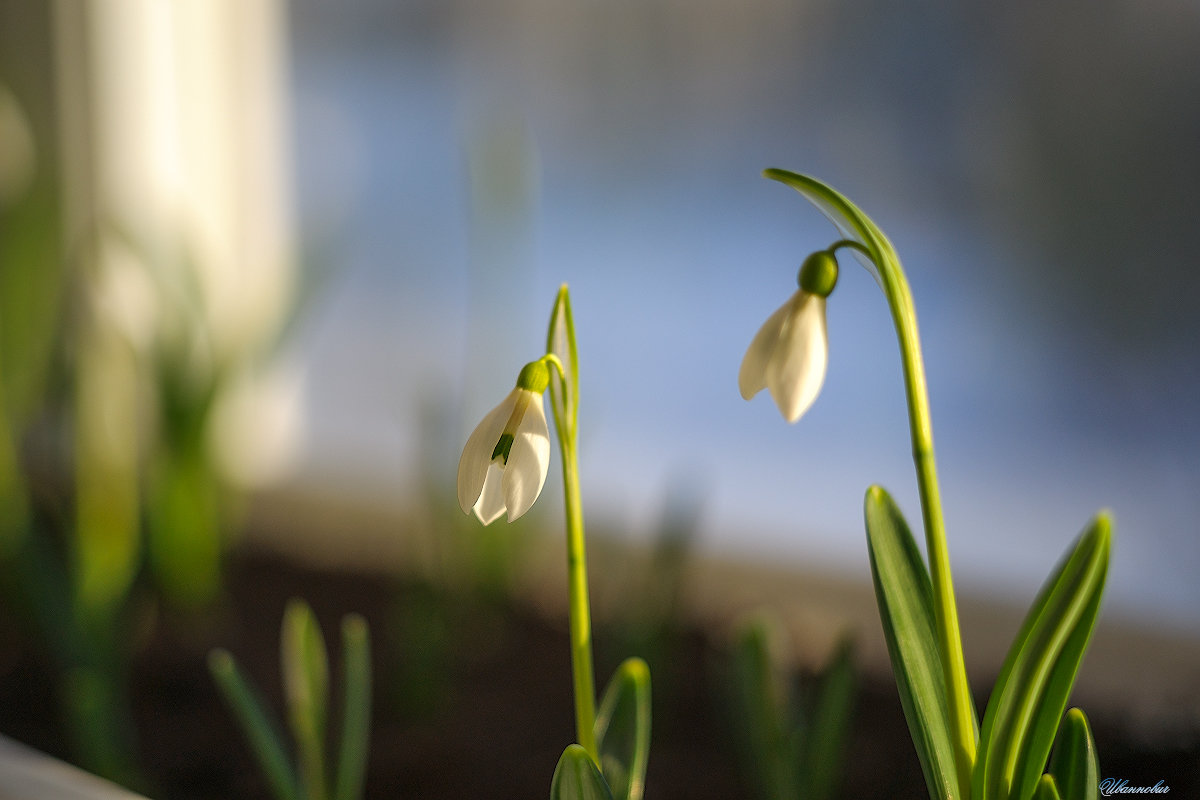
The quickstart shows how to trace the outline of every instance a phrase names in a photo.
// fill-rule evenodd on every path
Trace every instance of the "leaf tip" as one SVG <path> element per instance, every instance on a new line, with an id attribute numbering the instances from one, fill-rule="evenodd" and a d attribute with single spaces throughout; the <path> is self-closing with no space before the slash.
<path id="1" fill-rule="evenodd" d="M 579 744 L 573 743 L 564 750 L 555 769 L 551 784 L 551 800 L 612 800 L 612 793 L 601 772 L 586 750 Z"/>
<path id="2" fill-rule="evenodd" d="M 1111 512 L 1107 509 L 1102 509 L 1095 516 L 1082 536 L 1089 540 L 1094 548 L 1094 552 L 1098 553 L 1102 559 L 1107 560 L 1110 552 L 1113 533 L 1113 520 Z"/>
<path id="3" fill-rule="evenodd" d="M 308 617 L 313 615 L 312 609 L 305 600 L 299 597 L 292 597 L 287 601 L 284 612 L 284 621 L 296 624 Z"/>
<path id="4" fill-rule="evenodd" d="M 649 680 L 650 676 L 650 671 L 647 663 L 642 659 L 638 657 L 631 657 L 624 662 L 624 668 L 632 680 L 641 683 Z"/>
<path id="5" fill-rule="evenodd" d="M 350 613 L 345 616 L 342 621 L 342 632 L 344 637 L 348 639 L 361 640 L 366 638 L 369 630 L 368 623 L 362 615 L 357 613 Z"/>
<path id="6" fill-rule="evenodd" d="M 872 485 L 866 490 L 864 503 L 868 507 L 881 505 L 891 500 L 886 490 L 878 485 Z"/>
<path id="7" fill-rule="evenodd" d="M 229 651 L 223 648 L 215 648 L 209 652 L 207 659 L 208 668 L 213 675 L 224 675 L 232 672 L 234 665 L 233 656 Z"/>
<path id="8" fill-rule="evenodd" d="M 793 173 L 779 168 L 767 168 L 762 171 L 762 176 L 768 179 L 786 183 L 788 179 Z"/>

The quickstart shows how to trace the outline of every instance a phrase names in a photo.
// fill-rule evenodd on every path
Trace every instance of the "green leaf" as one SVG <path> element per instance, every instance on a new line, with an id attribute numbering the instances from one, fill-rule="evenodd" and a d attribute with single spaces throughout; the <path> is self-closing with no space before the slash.
<path id="1" fill-rule="evenodd" d="M 303 600 L 293 598 L 287 605 L 283 619 L 281 637 L 281 660 L 283 683 L 289 712 L 288 718 L 298 749 L 298 758 L 307 794 L 310 800 L 326 797 L 324 748 L 328 702 L 328 661 L 323 636 L 312 610 Z"/>
<path id="2" fill-rule="evenodd" d="M 1034 800 L 1063 800 L 1053 776 L 1049 774 L 1043 774 L 1037 783 L 1034 795 Z"/>
<path id="3" fill-rule="evenodd" d="M 1099 800 L 1100 774 L 1095 744 L 1086 715 L 1079 708 L 1071 708 L 1059 729 L 1058 737 L 1050 763 L 1049 770 L 1061 791 L 1062 800 Z"/>
<path id="4" fill-rule="evenodd" d="M 344 708 L 334 796 L 335 800 L 356 800 L 361 797 L 369 749 L 371 698 L 372 693 L 369 630 L 366 621 L 355 613 L 342 619 L 343 670 L 345 682 L 343 696 Z"/>
<path id="5" fill-rule="evenodd" d="M 594 729 L 604 777 L 616 800 L 642 800 L 650 741 L 651 713 L 650 672 L 645 662 L 638 658 L 630 658 L 620 665 L 605 690 L 598 712 Z"/>
<path id="6" fill-rule="evenodd" d="M 853 661 L 853 645 L 847 640 L 841 643 L 833 659 L 822 676 L 808 732 L 804 745 L 802 774 L 805 788 L 802 794 L 803 800 L 827 800 L 833 797 L 842 774 L 857 684 Z"/>
<path id="7" fill-rule="evenodd" d="M 803 740 L 802 730 L 793 724 L 785 676 L 781 675 L 771 654 L 775 628 L 770 618 L 759 618 L 745 624 L 739 632 L 734 650 L 733 699 L 741 719 L 744 735 L 744 758 L 757 783 L 758 795 L 764 798 L 789 798 L 798 796 L 798 773 Z"/>
<path id="8" fill-rule="evenodd" d="M 972 787 L 972 800 L 1030 800 L 1043 769 L 1095 622 L 1107 573 L 1111 538 L 1111 519 L 1102 512 L 1077 539 L 1075 546 L 1044 585 L 1009 652 L 989 702 L 984 721 Z"/>
<path id="9" fill-rule="evenodd" d="M 966 797 L 965 788 L 959 786 L 942 669 L 935 634 L 932 589 L 929 575 L 906 522 L 886 491 L 874 485 L 866 493 L 865 514 L 870 560 L 880 616 L 903 709 L 931 797 L 935 800 Z"/>
<path id="10" fill-rule="evenodd" d="M 613 800 L 613 796 L 603 776 L 584 748 L 577 744 L 571 744 L 564 751 L 557 765 L 553 776 L 551 790 L 551 800 Z"/>
<path id="11" fill-rule="evenodd" d="M 231 654 L 221 648 L 210 652 L 208 659 L 209 670 L 227 704 L 238 720 L 277 800 L 300 800 L 299 781 L 292 768 L 278 728 L 271 720 L 256 692 L 247 680 Z"/>

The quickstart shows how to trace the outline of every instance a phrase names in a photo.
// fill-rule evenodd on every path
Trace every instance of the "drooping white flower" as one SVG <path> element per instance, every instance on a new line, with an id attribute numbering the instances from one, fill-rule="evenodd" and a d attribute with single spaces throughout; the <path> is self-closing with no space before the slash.
<path id="1" fill-rule="evenodd" d="M 739 389 L 743 398 L 749 400 L 764 388 L 768 389 L 787 422 L 795 422 L 814 402 L 823 384 L 828 360 L 828 344 L 826 318 L 826 298 L 836 283 L 837 265 L 831 253 L 823 251 L 807 258 L 800 274 L 801 287 L 788 301 L 769 317 L 753 339 L 743 359 L 739 373 Z"/>
<path id="2" fill-rule="evenodd" d="M 542 392 L 523 387 L 525 371 L 517 386 L 502 402 L 486 415 L 467 440 L 459 464 L 457 480 L 458 500 L 465 514 L 473 512 L 485 526 L 506 512 L 509 523 L 526 513 L 540 493 L 546 479 L 549 465 L 550 443 Z"/>

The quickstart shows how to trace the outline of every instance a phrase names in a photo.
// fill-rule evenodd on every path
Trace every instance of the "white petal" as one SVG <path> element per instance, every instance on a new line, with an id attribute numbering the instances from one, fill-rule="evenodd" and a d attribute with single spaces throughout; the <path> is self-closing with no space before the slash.
<path id="1" fill-rule="evenodd" d="M 502 402 L 486 415 L 467 440 L 459 463 L 457 479 L 458 500 L 464 513 L 469 513 L 476 504 L 483 490 L 492 455 L 519 396 L 515 388 Z"/>
<path id="2" fill-rule="evenodd" d="M 480 521 L 486 526 L 501 516 L 506 511 L 502 486 L 505 469 L 497 463 L 491 463 L 488 467 L 480 496 L 472 510 Z"/>
<path id="3" fill-rule="evenodd" d="M 788 301 L 771 315 L 756 334 L 745 355 L 739 371 L 739 390 L 744 400 L 749 400 L 767 386 L 767 370 L 779 343 L 780 338 L 788 318 L 792 314 L 801 294 L 798 290 Z"/>
<path id="4" fill-rule="evenodd" d="M 527 410 L 517 428 L 503 480 L 504 495 L 510 522 L 525 514 L 541 492 L 547 476 L 550 456 L 550 442 L 542 395 L 532 393 Z"/>
<path id="5" fill-rule="evenodd" d="M 742 360 L 742 368 L 738 372 L 738 388 L 742 393 L 742 399 L 750 399 L 767 387 L 767 371 L 779 348 L 780 337 L 787 327 L 787 321 L 796 311 L 802 293 L 797 291 L 786 302 L 775 311 L 760 328 L 751 341 Z"/>
<path id="6" fill-rule="evenodd" d="M 801 292 L 796 310 L 781 334 L 777 349 L 768 365 L 766 379 L 771 394 L 783 415 L 790 422 L 795 422 L 811 405 L 816 398 L 823 383 L 828 357 L 826 322 L 826 302 L 824 298 Z"/>

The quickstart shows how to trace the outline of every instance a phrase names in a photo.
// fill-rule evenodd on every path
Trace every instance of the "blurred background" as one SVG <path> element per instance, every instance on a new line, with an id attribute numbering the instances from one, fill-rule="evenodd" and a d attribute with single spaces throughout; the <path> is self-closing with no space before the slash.
<path id="1" fill-rule="evenodd" d="M 1107 611 L 1200 632 L 1199 538 L 1200 445 L 1196 247 L 1200 220 L 1200 57 L 1194 50 L 1200 15 L 1189 2 L 1104 4 L 1086 11 L 1031 2 L 967 9 L 937 3 L 643 2 L 567 5 L 532 2 L 356 3 L 295 2 L 287 9 L 289 128 L 297 241 L 322 278 L 292 345 L 304 371 L 304 456 L 294 479 L 404 504 L 424 478 L 449 482 L 461 440 L 538 350 L 554 288 L 568 281 L 577 311 L 583 387 L 582 468 L 590 516 L 635 538 L 650 528 L 672 486 L 686 483 L 700 509 L 702 547 L 865 576 L 861 497 L 871 482 L 889 487 L 913 519 L 918 515 L 894 336 L 881 298 L 867 275 L 851 262 L 829 307 L 831 364 L 822 397 L 804 419 L 789 429 L 765 397 L 744 405 L 734 385 L 740 357 L 760 323 L 791 293 L 801 259 L 836 238 L 832 227 L 800 198 L 757 175 L 776 165 L 820 176 L 848 194 L 888 232 L 911 274 L 925 346 L 952 553 L 961 586 L 1026 598 L 1097 508 L 1112 508 L 1118 525 Z M 452 431 L 431 463 L 417 445 L 429 407 L 453 410 Z"/>
<path id="2" fill-rule="evenodd" d="M 1 555 L 17 564 L 55 562 L 82 641 L 95 641 L 146 569 L 181 608 L 199 608 L 218 592 L 221 549 L 238 535 L 288 547 L 290 525 L 310 531 L 318 517 L 330 559 L 394 553 L 460 514 L 450 488 L 463 441 L 480 417 L 509 391 L 522 364 L 540 355 L 556 287 L 570 284 L 580 345 L 582 490 L 593 532 L 648 545 L 671 512 L 686 514 L 697 552 L 867 583 L 861 502 L 869 483 L 887 486 L 914 523 L 919 518 L 895 338 L 874 281 L 848 259 L 829 305 L 830 366 L 822 395 L 804 419 L 788 427 L 765 395 L 746 405 L 735 388 L 738 363 L 757 328 L 791 294 L 802 258 L 836 239 L 835 230 L 797 194 L 758 176 L 769 165 L 817 175 L 847 194 L 887 232 L 909 271 L 923 336 L 952 558 L 959 592 L 1023 605 L 1096 510 L 1110 507 L 1118 525 L 1104 615 L 1192 640 L 1200 634 L 1200 359 L 1200 277 L 1195 262 L 1200 242 L 1200 8 L 1187 0 L 1066 5 L 1021 1 L 998 5 L 764 0 L 621 0 L 605 3 L 479 0 L 33 3 L 0 1 L 0 371 L 4 376 L 0 457 Z M 559 480 L 555 466 L 533 520 L 558 529 Z M 112 657 L 84 658 L 67 642 L 63 659 L 106 670 Z M 351 526 L 347 508 L 383 515 L 384 526 Z M 247 507 L 271 522 L 274 533 L 243 529 Z M 59 531 L 48 550 L 29 540 L 40 527 Z M 63 610 L 47 599 L 30 603 L 50 621 Z"/>

